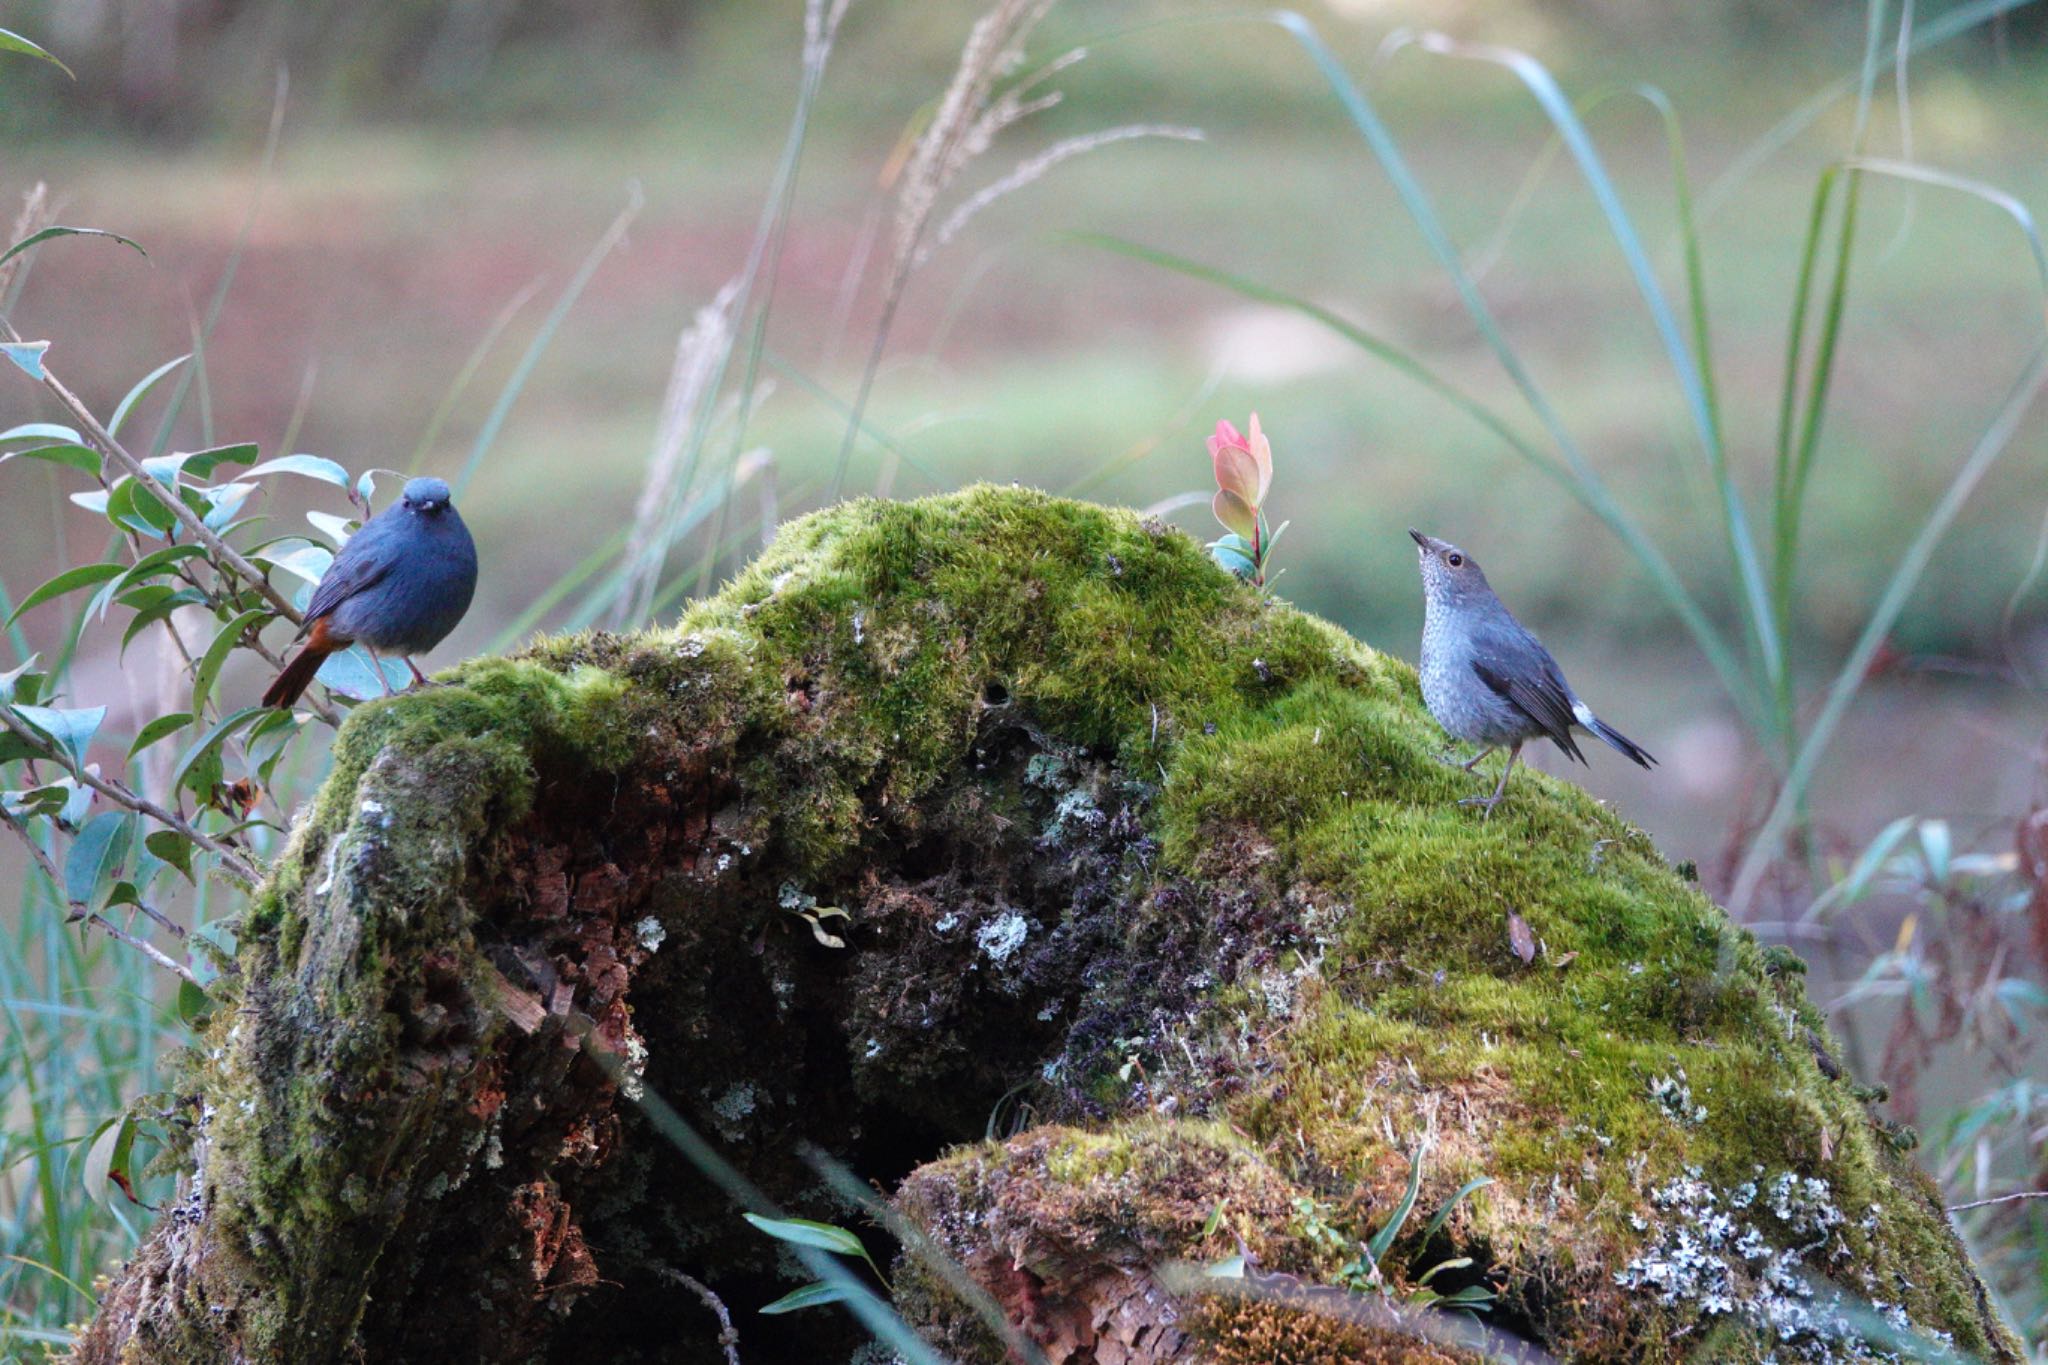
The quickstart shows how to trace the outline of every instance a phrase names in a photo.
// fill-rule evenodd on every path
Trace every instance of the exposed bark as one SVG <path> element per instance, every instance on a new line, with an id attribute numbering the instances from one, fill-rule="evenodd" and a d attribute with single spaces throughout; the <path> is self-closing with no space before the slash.
<path id="1" fill-rule="evenodd" d="M 1492 822 L 1462 808 L 1407 669 L 1231 582 L 1178 532 L 1020 491 L 981 490 L 911 505 L 855 504 L 794 525 L 760 565 L 669 633 L 575 637 L 466 667 L 457 685 L 362 708 L 339 741 L 335 773 L 242 928 L 239 982 L 191 1053 L 184 1192 L 109 1286 L 80 1362 L 721 1360 L 721 1326 L 674 1277 L 687 1274 L 737 1312 L 747 1361 L 850 1359 L 867 1339 L 834 1309 L 763 1319 L 752 1310 L 788 1289 L 786 1260 L 632 1103 L 641 1087 L 664 1096 L 779 1206 L 889 1240 L 821 1186 L 803 1153 L 815 1144 L 891 1193 L 899 1211 L 1055 1364 L 1469 1359 L 1518 1338 L 1534 1357 L 1673 1360 L 1712 1341 L 1723 1358 L 1881 1359 L 1895 1330 L 1939 1333 L 1986 1359 L 2018 1359 L 1928 1187 L 1834 1064 L 1790 957 L 1767 955 L 1665 867 L 1647 841 L 1572 788 L 1528 774 Z M 955 1359 L 1000 1362 L 1006 1349 L 926 1253 L 894 1266 L 897 1308 Z M 1490 1341 L 1413 1306 L 1426 1272 L 1432 1289 L 1497 1292 Z M 1422 1194 L 1372 1276 L 1357 1259 L 1415 1170 Z M 1426 1238 L 1428 1217 L 1475 1176 L 1493 1177 Z M 1507 941 L 1511 908 L 1542 942 L 1529 963 Z"/>

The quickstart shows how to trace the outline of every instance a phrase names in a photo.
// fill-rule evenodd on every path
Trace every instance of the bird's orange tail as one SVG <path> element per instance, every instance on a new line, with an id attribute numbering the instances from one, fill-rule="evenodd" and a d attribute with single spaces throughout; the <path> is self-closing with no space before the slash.
<path id="1" fill-rule="evenodd" d="M 309 635 L 300 651 L 285 667 L 262 697 L 262 704 L 267 707 L 290 708 L 311 683 L 324 660 L 348 643 L 330 638 L 325 618 L 315 622 Z"/>

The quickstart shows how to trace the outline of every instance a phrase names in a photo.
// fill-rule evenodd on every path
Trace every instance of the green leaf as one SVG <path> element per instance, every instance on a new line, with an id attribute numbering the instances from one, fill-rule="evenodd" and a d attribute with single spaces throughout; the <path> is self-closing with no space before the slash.
<path id="1" fill-rule="evenodd" d="M 64 594 L 118 577 L 125 572 L 125 566 L 117 562 L 95 562 L 64 571 L 42 584 L 27 595 L 5 623 L 11 625 L 30 609 Z"/>
<path id="2" fill-rule="evenodd" d="M 15 791 L 0 791 L 0 807 L 22 819 L 56 815 L 64 809 L 73 791 L 72 787 L 56 783 Z"/>
<path id="3" fill-rule="evenodd" d="M 1447 1199 L 1425 1227 L 1422 1236 L 1423 1243 L 1427 1244 L 1446 1223 L 1458 1204 L 1474 1192 L 1495 1182 L 1492 1177 L 1478 1177 L 1466 1183 Z"/>
<path id="4" fill-rule="evenodd" d="M 126 1113 L 110 1119 L 98 1130 L 87 1150 L 81 1173 L 82 1182 L 89 1197 L 96 1203 L 107 1204 L 110 1189 L 115 1187 L 110 1174 L 118 1170 L 125 1176 L 133 1138 L 133 1125 Z"/>
<path id="5" fill-rule="evenodd" d="M 141 380 L 128 392 L 117 406 L 107 425 L 108 435 L 118 436 L 121 427 L 137 403 L 164 377 L 192 357 L 187 353 L 164 363 Z"/>
<path id="6" fill-rule="evenodd" d="M 168 536 L 177 525 L 176 517 L 157 490 L 154 480 L 140 480 L 126 475 L 116 483 L 107 500 L 104 515 L 118 527 L 124 526 L 146 536 L 160 539 Z"/>
<path id="7" fill-rule="evenodd" d="M 848 1291 L 837 1285 L 820 1281 L 804 1286 L 785 1295 L 759 1310 L 762 1315 L 778 1315 L 806 1308 L 822 1306 L 845 1301 L 851 1297 Z"/>
<path id="8" fill-rule="evenodd" d="M 36 447 L 0 454 L 0 465 L 14 459 L 37 459 L 65 465 L 85 473 L 97 475 L 101 467 L 100 455 L 82 444 L 61 443 Z"/>
<path id="9" fill-rule="evenodd" d="M 89 908 L 94 904 L 98 890 L 127 852 L 132 818 L 127 812 L 107 811 L 93 817 L 76 836 L 67 854 L 64 866 L 64 895 L 69 902 Z"/>
<path id="10" fill-rule="evenodd" d="M 138 753 L 192 723 L 196 717 L 191 712 L 177 712 L 152 719 L 142 728 L 129 748 L 128 757 L 132 760 Z"/>
<path id="11" fill-rule="evenodd" d="M 1212 558 L 1218 565 L 1238 578 L 1248 581 L 1256 575 L 1257 569 L 1248 544 L 1235 535 L 1226 535 L 1208 546 Z"/>
<path id="12" fill-rule="evenodd" d="M 1398 1235 L 1414 1207 L 1420 1186 L 1425 1147 L 1419 1145 L 1411 1159 L 1408 1183 L 1403 1196 L 1385 1225 L 1367 1241 L 1366 1250 L 1370 1263 L 1376 1267 Z"/>
<path id="13" fill-rule="evenodd" d="M 43 675 L 30 673 L 40 655 L 32 655 L 14 669 L 0 673 L 0 703 L 12 703 L 16 698 L 18 691 L 26 690 L 31 698 L 35 695 L 33 687 L 24 685 L 29 680 L 40 679 Z"/>
<path id="14" fill-rule="evenodd" d="M 257 484 L 243 482 L 234 482 L 204 489 L 200 495 L 207 507 L 200 513 L 205 526 L 217 533 L 222 532 L 231 524 L 251 494 L 257 490 Z"/>
<path id="15" fill-rule="evenodd" d="M 844 1255 L 865 1257 L 865 1248 L 857 1235 L 837 1226 L 804 1219 L 770 1219 L 747 1211 L 742 1216 L 751 1224 L 768 1235 L 782 1241 L 829 1251 Z"/>
<path id="16" fill-rule="evenodd" d="M 56 66 L 75 81 L 75 74 L 60 60 L 37 44 L 9 30 L 0 29 L 0 51 L 11 51 L 38 58 Z"/>
<path id="17" fill-rule="evenodd" d="M 279 554 L 261 556 L 262 561 L 287 572 L 309 584 L 318 584 L 332 562 L 335 553 L 325 546 L 300 541 L 295 549 Z"/>
<path id="18" fill-rule="evenodd" d="M 0 353 L 13 363 L 31 378 L 40 381 L 46 377 L 42 359 L 52 343 L 45 341 L 27 342 L 0 342 Z"/>
<path id="19" fill-rule="evenodd" d="M 1417 1286 L 1426 1286 L 1435 1275 L 1443 1271 L 1466 1268 L 1473 1264 L 1473 1259 L 1467 1255 L 1444 1260 L 1433 1266 L 1416 1281 Z"/>
<path id="20" fill-rule="evenodd" d="M 107 230 L 54 225 L 45 228 L 15 243 L 4 252 L 0 252 L 0 265 L 9 259 L 49 239 L 74 235 L 106 238 L 129 246 L 146 258 L 148 253 L 135 241 Z M 0 46 L 4 46 L 4 41 L 0 41 Z"/>
<path id="21" fill-rule="evenodd" d="M 16 715 L 57 744 L 71 757 L 73 767 L 83 768 L 87 748 L 105 718 L 107 708 L 65 709 L 23 705 L 13 707 Z"/>
<path id="22" fill-rule="evenodd" d="M 187 605 L 203 605 L 207 599 L 198 590 L 187 587 L 174 589 L 162 584 L 150 584 L 137 589 L 120 599 L 122 603 L 135 609 L 137 614 L 123 633 L 120 652 L 125 658 L 125 651 L 134 638 L 151 625 L 167 617 L 178 608 Z"/>
<path id="23" fill-rule="evenodd" d="M 334 541 L 337 548 L 346 543 L 358 524 L 347 518 L 317 511 L 309 511 L 306 515 L 307 520 Z"/>
<path id="24" fill-rule="evenodd" d="M 382 659 L 381 682 L 378 665 L 361 645 L 328 656 L 314 676 L 321 685 L 357 701 L 369 700 L 402 690 L 410 683 L 410 672 L 401 660 Z"/>
<path id="25" fill-rule="evenodd" d="M 239 645 L 246 630 L 258 626 L 271 615 L 268 609 L 253 609 L 239 614 L 217 634 L 198 664 L 194 678 L 191 706 L 195 712 L 203 711 L 216 677 L 235 648 Z"/>
<path id="26" fill-rule="evenodd" d="M 180 979 L 176 1005 L 179 1020 L 188 1025 L 196 1024 L 211 1013 L 214 1003 L 204 989 L 188 980 Z"/>
<path id="27" fill-rule="evenodd" d="M 152 854 L 179 871 L 190 881 L 197 883 L 192 867 L 194 847 L 190 839 L 176 830 L 160 829 L 145 835 L 144 846 Z"/>
<path id="28" fill-rule="evenodd" d="M 204 555 L 204 547 L 190 544 L 163 547 L 146 555 L 131 566 L 96 599 L 102 619 L 112 600 L 141 585 L 147 580 L 167 572 L 180 561 Z"/>
<path id="29" fill-rule="evenodd" d="M 201 786 L 190 781 L 196 770 L 200 772 L 203 761 L 216 756 L 220 747 L 233 734 L 266 714 L 270 708 L 256 705 L 233 712 L 218 721 L 182 754 L 173 771 L 170 786 L 173 792 L 189 788 L 205 796 L 214 784 L 210 781 Z"/>
<path id="30" fill-rule="evenodd" d="M 180 473 L 199 479 L 206 479 L 220 466 L 226 464 L 250 464 L 256 457 L 260 448 L 254 443 L 239 443 L 192 452 L 175 452 L 147 458 L 141 462 L 145 470 L 166 485 L 173 484 Z"/>
<path id="31" fill-rule="evenodd" d="M 23 440 L 51 440 L 80 445 L 83 439 L 77 431 L 59 424 L 38 422 L 21 424 L 0 432 L 0 442 Z"/>
<path id="32" fill-rule="evenodd" d="M 264 462 L 247 471 L 246 477 L 254 478 L 274 473 L 293 473 L 317 479 L 347 490 L 351 487 L 351 479 L 346 469 L 332 459 L 302 453 L 288 455 Z"/>

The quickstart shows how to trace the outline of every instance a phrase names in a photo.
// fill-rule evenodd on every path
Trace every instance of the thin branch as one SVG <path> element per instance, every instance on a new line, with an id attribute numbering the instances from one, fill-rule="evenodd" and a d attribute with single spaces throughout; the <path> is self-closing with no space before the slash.
<path id="1" fill-rule="evenodd" d="M 190 969 L 164 954 L 161 950 L 115 925 L 96 912 L 85 915 L 85 922 L 96 926 L 116 940 L 138 950 L 159 966 L 174 973 L 195 987 L 204 988 Z"/>
<path id="2" fill-rule="evenodd" d="M 1987 1206 L 2042 1199 L 2048 1199 L 2048 1190 L 2038 1190 L 2021 1192 L 1948 1206 L 1946 1211 L 1955 1212 Z"/>
<path id="3" fill-rule="evenodd" d="M 56 892 L 61 896 L 65 885 L 62 874 L 49 854 L 33 836 L 23 821 L 0 803 L 0 820 L 19 837 Z M 70 902 L 74 910 L 83 909 L 75 902 Z"/>
<path id="4" fill-rule="evenodd" d="M 738 1335 L 725 1305 L 715 1292 L 701 1282 L 681 1271 L 668 1266 L 657 1266 L 658 1273 L 694 1292 L 717 1317 L 722 1327 L 718 1341 L 724 1352 L 728 1365 L 742 1365 L 737 1349 Z"/>
<path id="5" fill-rule="evenodd" d="M 145 816 L 177 832 L 220 858 L 224 869 L 235 878 L 253 887 L 261 878 L 258 870 L 234 847 L 205 833 L 176 813 L 127 788 L 125 784 L 102 777 L 82 764 L 74 766 L 53 750 L 44 738 L 5 708 L 0 708 L 0 723 L 64 768 L 72 776 L 123 808 Z"/>

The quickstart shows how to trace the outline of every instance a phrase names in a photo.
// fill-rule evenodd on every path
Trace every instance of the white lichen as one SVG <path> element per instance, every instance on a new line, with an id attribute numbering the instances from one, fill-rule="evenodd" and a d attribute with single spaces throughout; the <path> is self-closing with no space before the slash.
<path id="1" fill-rule="evenodd" d="M 639 921 L 635 928 L 636 938 L 642 948 L 649 953 L 657 951 L 665 940 L 668 932 L 656 917 L 648 916 Z"/>
<path id="2" fill-rule="evenodd" d="M 1674 1119 L 1687 1126 L 1697 1126 L 1709 1116 L 1705 1106 L 1695 1104 L 1685 1071 L 1681 1066 L 1670 1076 L 1659 1075 L 1651 1078 L 1649 1087 L 1652 1098 Z"/>
<path id="3" fill-rule="evenodd" d="M 1628 1220 L 1641 1231 L 1655 1226 L 1651 1243 L 1614 1277 L 1620 1288 L 1652 1292 L 1664 1308 L 1693 1308 L 1703 1317 L 1740 1321 L 1777 1346 L 1784 1360 L 1820 1365 L 1854 1361 L 1951 1360 L 1951 1336 L 1916 1328 L 1902 1309 L 1873 1297 L 1858 1297 L 1821 1278 L 1821 1267 L 1837 1264 L 1852 1254 L 1840 1233 L 1849 1222 L 1825 1180 L 1782 1171 L 1773 1176 L 1758 1167 L 1756 1179 L 1719 1191 L 1694 1166 L 1650 1192 L 1650 1203 L 1668 1217 L 1653 1225 L 1637 1214 Z M 1910 1346 L 1903 1358 L 1893 1347 Z"/>
<path id="4" fill-rule="evenodd" d="M 983 924 L 976 932 L 976 942 L 980 951 L 994 963 L 1001 965 L 1019 949 L 1029 936 L 1030 924 L 1019 912 L 1006 911 Z"/>
<path id="5" fill-rule="evenodd" d="M 712 1101 L 711 1108 L 721 1135 L 732 1141 L 740 1141 L 746 1134 L 745 1120 L 755 1112 L 760 1098 L 759 1093 L 751 1082 L 740 1081 L 734 1083 L 722 1094 Z"/>

